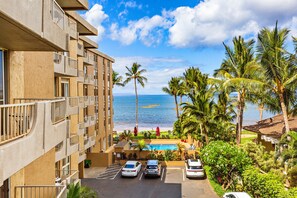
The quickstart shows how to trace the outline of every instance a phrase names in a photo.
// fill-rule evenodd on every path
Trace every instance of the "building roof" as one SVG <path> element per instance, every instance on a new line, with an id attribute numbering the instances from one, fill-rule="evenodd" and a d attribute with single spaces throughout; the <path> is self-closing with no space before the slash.
<path id="1" fill-rule="evenodd" d="M 244 126 L 243 128 L 250 131 L 255 132 L 259 134 L 264 135 L 275 138 L 279 139 L 285 132 L 285 127 L 282 114 L 279 114 L 275 116 L 258 122 L 254 125 Z M 297 117 L 295 116 L 296 117 L 291 117 L 289 118 L 289 122 L 290 130 L 297 131 Z"/>

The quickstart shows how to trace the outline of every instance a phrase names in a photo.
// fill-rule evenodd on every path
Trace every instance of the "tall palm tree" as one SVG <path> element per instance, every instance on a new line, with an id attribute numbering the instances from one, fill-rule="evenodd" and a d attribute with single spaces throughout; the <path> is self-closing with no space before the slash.
<path id="1" fill-rule="evenodd" d="M 285 127 L 286 132 L 289 132 L 290 130 L 288 119 L 288 115 L 289 107 L 290 103 L 294 103 L 295 97 L 295 88 L 297 80 L 297 73 L 296 58 L 286 50 L 285 45 L 289 32 L 287 28 L 279 29 L 276 22 L 275 28 L 271 30 L 267 28 L 263 28 L 258 35 L 258 57 L 264 70 L 266 78 L 264 79 L 267 85 L 278 97 L 279 102 L 283 116 Z"/>
<path id="2" fill-rule="evenodd" d="M 125 87 L 124 86 L 123 82 L 122 84 L 123 77 L 118 75 L 120 74 L 119 73 L 114 71 L 113 69 L 112 77 L 113 87 L 116 85 L 117 86 Z"/>
<path id="3" fill-rule="evenodd" d="M 135 90 L 136 104 L 136 112 L 135 116 L 136 122 L 136 127 L 138 131 L 138 99 L 137 88 L 137 84 L 139 84 L 143 87 L 145 86 L 145 82 L 147 82 L 147 78 L 144 76 L 141 75 L 147 71 L 144 69 L 140 69 L 141 67 L 141 65 L 137 63 L 133 63 L 132 67 L 130 68 L 129 69 L 126 65 L 126 69 L 129 71 L 126 74 L 126 80 L 124 81 L 124 85 L 126 85 L 128 83 L 132 80 L 133 80 Z"/>
<path id="4" fill-rule="evenodd" d="M 229 87 L 234 89 L 238 93 L 237 104 L 237 113 L 236 136 L 236 140 L 237 144 L 240 144 L 241 138 L 241 133 L 243 125 L 243 112 L 244 110 L 246 97 L 251 87 L 255 86 L 259 86 L 260 83 L 256 80 L 252 80 L 256 74 L 260 69 L 254 58 L 253 47 L 254 41 L 252 40 L 245 42 L 241 36 L 233 38 L 233 49 L 232 49 L 224 43 L 226 53 L 226 57 L 221 66 L 219 70 L 215 70 L 214 76 L 223 78 L 225 80 L 224 84 L 223 84 L 225 88 Z"/>
<path id="5" fill-rule="evenodd" d="M 177 97 L 178 96 L 180 92 L 179 93 L 181 86 L 181 78 L 179 77 L 172 77 L 170 81 L 168 83 L 168 87 L 164 87 L 162 88 L 163 92 L 164 92 L 172 96 L 174 96 L 174 98 L 176 109 L 176 115 L 178 119 L 179 117 L 179 108 L 178 104 Z"/>

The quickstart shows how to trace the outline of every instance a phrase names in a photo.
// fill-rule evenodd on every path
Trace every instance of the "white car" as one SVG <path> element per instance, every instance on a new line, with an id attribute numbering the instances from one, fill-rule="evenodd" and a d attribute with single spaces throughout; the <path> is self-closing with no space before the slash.
<path id="1" fill-rule="evenodd" d="M 121 172 L 121 176 L 124 177 L 136 177 L 141 170 L 142 166 L 142 164 L 140 162 L 136 161 L 127 161 L 123 168 L 122 168 Z"/>
<path id="2" fill-rule="evenodd" d="M 185 164 L 186 172 L 186 177 L 191 178 L 205 178 L 206 175 L 201 162 L 200 159 L 188 159 Z"/>
<path id="3" fill-rule="evenodd" d="M 225 193 L 223 196 L 223 198 L 250 198 L 252 197 L 245 192 L 228 192 L 229 193 Z"/>

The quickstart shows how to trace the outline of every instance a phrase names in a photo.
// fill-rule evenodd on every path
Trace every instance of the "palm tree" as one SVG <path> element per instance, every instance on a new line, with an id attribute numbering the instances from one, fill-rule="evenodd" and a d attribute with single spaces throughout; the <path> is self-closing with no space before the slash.
<path id="1" fill-rule="evenodd" d="M 147 78 L 141 75 L 147 71 L 144 69 L 140 69 L 141 65 L 134 62 L 131 68 L 126 67 L 128 71 L 126 74 L 126 79 L 124 82 L 124 86 L 132 80 L 133 80 L 134 84 L 136 100 L 136 127 L 138 131 L 138 100 L 137 87 L 137 83 L 139 83 L 143 88 L 145 84 L 146 81 L 147 83 Z"/>
<path id="2" fill-rule="evenodd" d="M 67 198 L 80 198 L 80 185 L 79 183 L 75 184 L 73 184 L 73 183 L 69 185 L 68 188 Z"/>
<path id="3" fill-rule="evenodd" d="M 113 87 L 116 85 L 117 86 L 125 87 L 124 86 L 123 82 L 122 84 L 123 77 L 118 75 L 120 74 L 119 73 L 114 71 L 113 69 L 112 77 Z"/>
<path id="4" fill-rule="evenodd" d="M 185 145 L 182 143 L 180 142 L 176 144 L 177 146 L 177 151 L 182 160 L 183 160 L 183 155 L 182 155 L 185 149 Z"/>
<path id="5" fill-rule="evenodd" d="M 236 137 L 237 144 L 240 144 L 241 138 L 241 133 L 243 125 L 243 113 L 245 105 L 245 100 L 248 93 L 251 87 L 257 87 L 261 84 L 258 80 L 253 80 L 254 77 L 260 69 L 254 58 L 253 47 L 254 41 L 252 40 L 245 42 L 243 38 L 239 36 L 233 39 L 233 49 L 224 44 L 226 52 L 226 57 L 221 66 L 219 70 L 215 70 L 214 77 L 220 77 L 225 81 L 223 85 L 226 88 L 231 88 L 238 93 L 237 104 L 238 111 L 237 112 Z"/>
<path id="6" fill-rule="evenodd" d="M 177 97 L 178 96 L 180 92 L 179 91 L 181 87 L 181 78 L 177 77 L 172 77 L 170 81 L 168 83 L 168 87 L 164 87 L 162 88 L 163 92 L 164 92 L 172 96 L 174 96 L 174 98 L 176 109 L 176 115 L 178 119 L 179 117 L 179 108 L 178 104 Z"/>
<path id="7" fill-rule="evenodd" d="M 285 43 L 289 33 L 289 30 L 285 28 L 283 29 L 279 29 L 276 22 L 275 28 L 271 30 L 267 28 L 263 28 L 258 35 L 258 57 L 264 70 L 266 78 L 264 80 L 266 84 L 278 97 L 279 102 L 284 120 L 286 133 L 290 131 L 288 119 L 288 115 L 289 107 L 290 103 L 294 103 L 295 95 L 295 88 L 297 80 L 297 73 L 296 58 L 285 49 Z"/>

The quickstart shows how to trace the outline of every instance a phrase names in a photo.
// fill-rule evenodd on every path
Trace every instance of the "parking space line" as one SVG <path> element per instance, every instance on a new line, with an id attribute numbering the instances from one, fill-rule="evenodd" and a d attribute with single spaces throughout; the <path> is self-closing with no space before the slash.
<path id="1" fill-rule="evenodd" d="M 142 171 L 140 178 L 139 176 L 139 181 L 142 179 L 143 173 Z"/>
<path id="2" fill-rule="evenodd" d="M 161 178 L 161 182 L 162 181 L 164 173 L 164 168 L 162 168 Z"/>
<path id="3" fill-rule="evenodd" d="M 185 176 L 184 169 L 182 169 L 183 179 L 184 182 L 185 180 Z"/>
<path id="4" fill-rule="evenodd" d="M 120 171 L 121 173 L 122 168 L 122 166 L 113 178 L 110 179 L 113 180 L 114 180 L 119 173 Z"/>
<path id="5" fill-rule="evenodd" d="M 175 170 L 179 170 L 183 168 L 175 167 L 168 167 L 165 169 Z"/>

